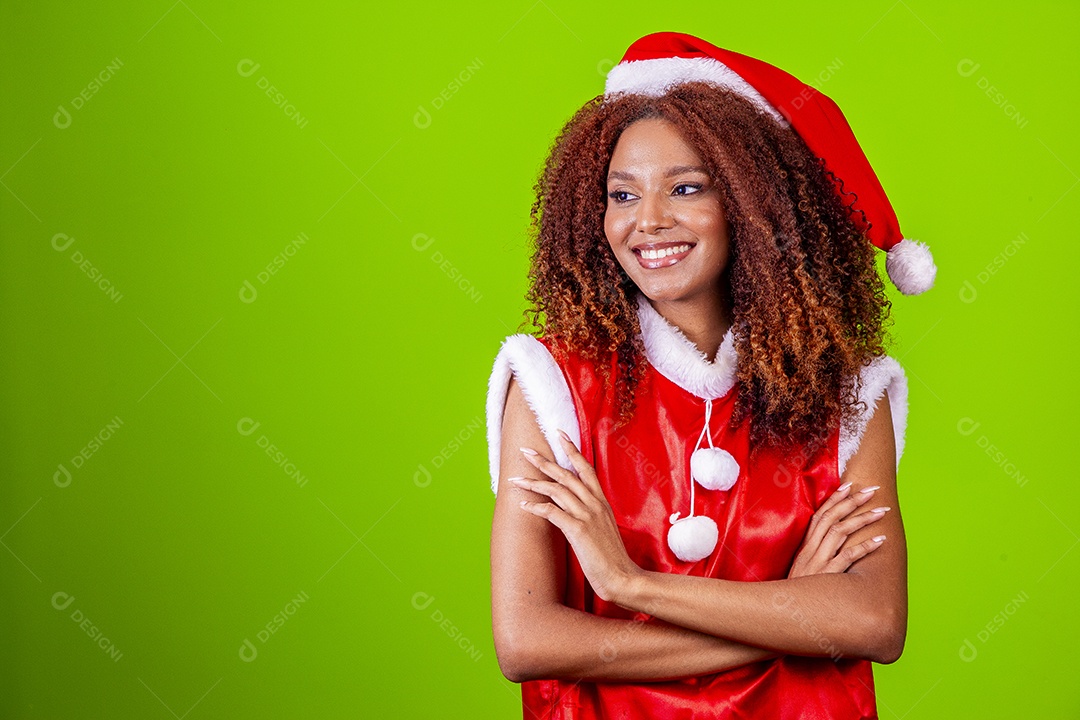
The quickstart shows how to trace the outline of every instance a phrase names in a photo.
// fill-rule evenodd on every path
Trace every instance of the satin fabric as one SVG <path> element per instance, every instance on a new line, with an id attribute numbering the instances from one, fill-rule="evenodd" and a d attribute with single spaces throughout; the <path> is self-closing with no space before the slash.
<path id="1" fill-rule="evenodd" d="M 695 563 L 681 562 L 668 547 L 666 537 L 671 513 L 690 514 L 689 457 L 704 425 L 705 402 L 647 365 L 633 420 L 615 430 L 614 392 L 605 392 L 595 368 L 572 353 L 557 361 L 570 388 L 581 432 L 580 451 L 594 467 L 616 519 L 629 556 L 643 569 L 740 581 L 766 581 L 786 578 L 814 511 L 839 485 L 837 454 L 838 428 L 824 448 L 812 457 L 761 453 L 753 464 L 749 463 L 749 424 L 732 425 L 731 418 L 739 386 L 713 402 L 711 429 L 714 444 L 730 452 L 740 464 L 739 479 L 728 492 L 695 487 L 695 514 L 713 517 L 719 528 L 719 543 L 711 555 Z M 581 720 L 596 718 L 654 718 L 720 720 L 759 718 L 877 718 L 871 661 L 841 657 L 809 619 L 804 619 L 782 594 L 773 600 L 799 618 L 809 633 L 818 635 L 823 657 L 783 656 L 712 674 L 666 682 L 606 683 L 553 679 L 522 682 L 523 714 L 526 719 Z M 596 597 L 568 545 L 565 605 L 600 616 L 663 623 L 647 614 L 632 612 Z M 618 636 L 600 652 L 618 652 Z M 550 341 L 540 339 L 551 352 Z"/>

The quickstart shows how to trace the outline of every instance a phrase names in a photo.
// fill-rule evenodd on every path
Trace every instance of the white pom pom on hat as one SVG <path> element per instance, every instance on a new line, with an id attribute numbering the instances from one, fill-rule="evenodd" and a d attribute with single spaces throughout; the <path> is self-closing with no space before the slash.
<path id="1" fill-rule="evenodd" d="M 728 88 L 747 98 L 782 125 L 793 129 L 836 179 L 836 191 L 842 198 L 854 223 L 876 247 L 887 252 L 886 271 L 893 284 L 905 295 L 921 294 L 933 286 L 937 272 L 928 245 L 903 237 L 894 211 L 881 185 L 839 107 L 827 96 L 781 69 L 751 57 L 717 47 L 697 37 L 683 33 L 659 32 L 642 37 L 630 46 L 619 63 L 610 70 L 606 78 L 605 97 L 623 93 L 662 95 L 673 86 L 689 81 L 704 81 Z"/>
<path id="2" fill-rule="evenodd" d="M 903 239 L 888 251 L 886 258 L 886 270 L 891 280 L 902 293 L 909 295 L 919 294 L 931 288 L 936 275 L 936 267 L 929 249 L 926 244 L 909 239 Z"/>

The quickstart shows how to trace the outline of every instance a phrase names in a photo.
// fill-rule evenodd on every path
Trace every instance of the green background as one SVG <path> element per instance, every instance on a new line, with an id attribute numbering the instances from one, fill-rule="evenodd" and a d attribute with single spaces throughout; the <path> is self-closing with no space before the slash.
<path id="1" fill-rule="evenodd" d="M 803 3 L 514 2 L 492 7 L 218 4 L 168 1 L 91 7 L 2 4 L 0 187 L 2 372 L 0 474 L 0 717 L 15 718 L 518 717 L 521 691 L 499 673 L 490 628 L 489 534 L 492 506 L 483 423 L 487 377 L 500 342 L 522 319 L 531 187 L 554 134 L 577 107 L 603 90 L 603 74 L 636 37 L 659 30 L 680 30 L 767 60 L 820 87 L 842 106 L 894 203 L 906 235 L 929 242 L 939 267 L 937 286 L 921 297 L 894 296 L 894 354 L 907 370 L 911 393 L 907 446 L 898 479 L 910 553 L 910 611 L 907 649 L 897 664 L 874 667 L 882 718 L 1080 717 L 1077 593 L 1080 521 L 1074 454 L 1075 242 L 1080 156 L 1075 126 L 1078 10 L 1070 3 L 994 3 L 977 9 L 923 1 L 807 6 Z"/>

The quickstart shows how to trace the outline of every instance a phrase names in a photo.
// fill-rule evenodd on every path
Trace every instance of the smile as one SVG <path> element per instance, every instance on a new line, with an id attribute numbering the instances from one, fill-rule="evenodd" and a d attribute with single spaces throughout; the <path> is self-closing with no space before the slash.
<path id="1" fill-rule="evenodd" d="M 684 259 L 694 246 L 688 243 L 664 243 L 645 245 L 632 249 L 640 265 L 646 269 L 654 269 L 666 267 L 673 265 Z"/>

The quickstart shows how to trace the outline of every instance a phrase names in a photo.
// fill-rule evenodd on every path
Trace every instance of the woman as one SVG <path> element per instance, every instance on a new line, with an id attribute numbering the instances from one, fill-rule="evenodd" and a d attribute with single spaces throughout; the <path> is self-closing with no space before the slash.
<path id="1" fill-rule="evenodd" d="M 607 93 L 584 106 L 562 131 L 546 164 L 533 213 L 537 235 L 530 298 L 541 338 L 517 334 L 504 342 L 491 376 L 487 412 L 495 508 L 492 533 L 493 630 L 500 667 L 521 688 L 527 718 L 624 717 L 876 717 L 871 661 L 891 663 L 901 655 L 906 631 L 906 550 L 894 479 L 906 421 L 906 381 L 898 364 L 883 353 L 884 325 L 890 305 L 875 266 L 873 243 L 891 246 L 889 276 L 916 293 L 933 283 L 932 261 L 880 232 L 890 222 L 863 176 L 855 204 L 838 186 L 858 174 L 839 150 L 822 159 L 813 125 L 775 99 L 806 90 L 783 72 L 680 33 L 659 33 L 639 40 L 609 76 Z"/>

